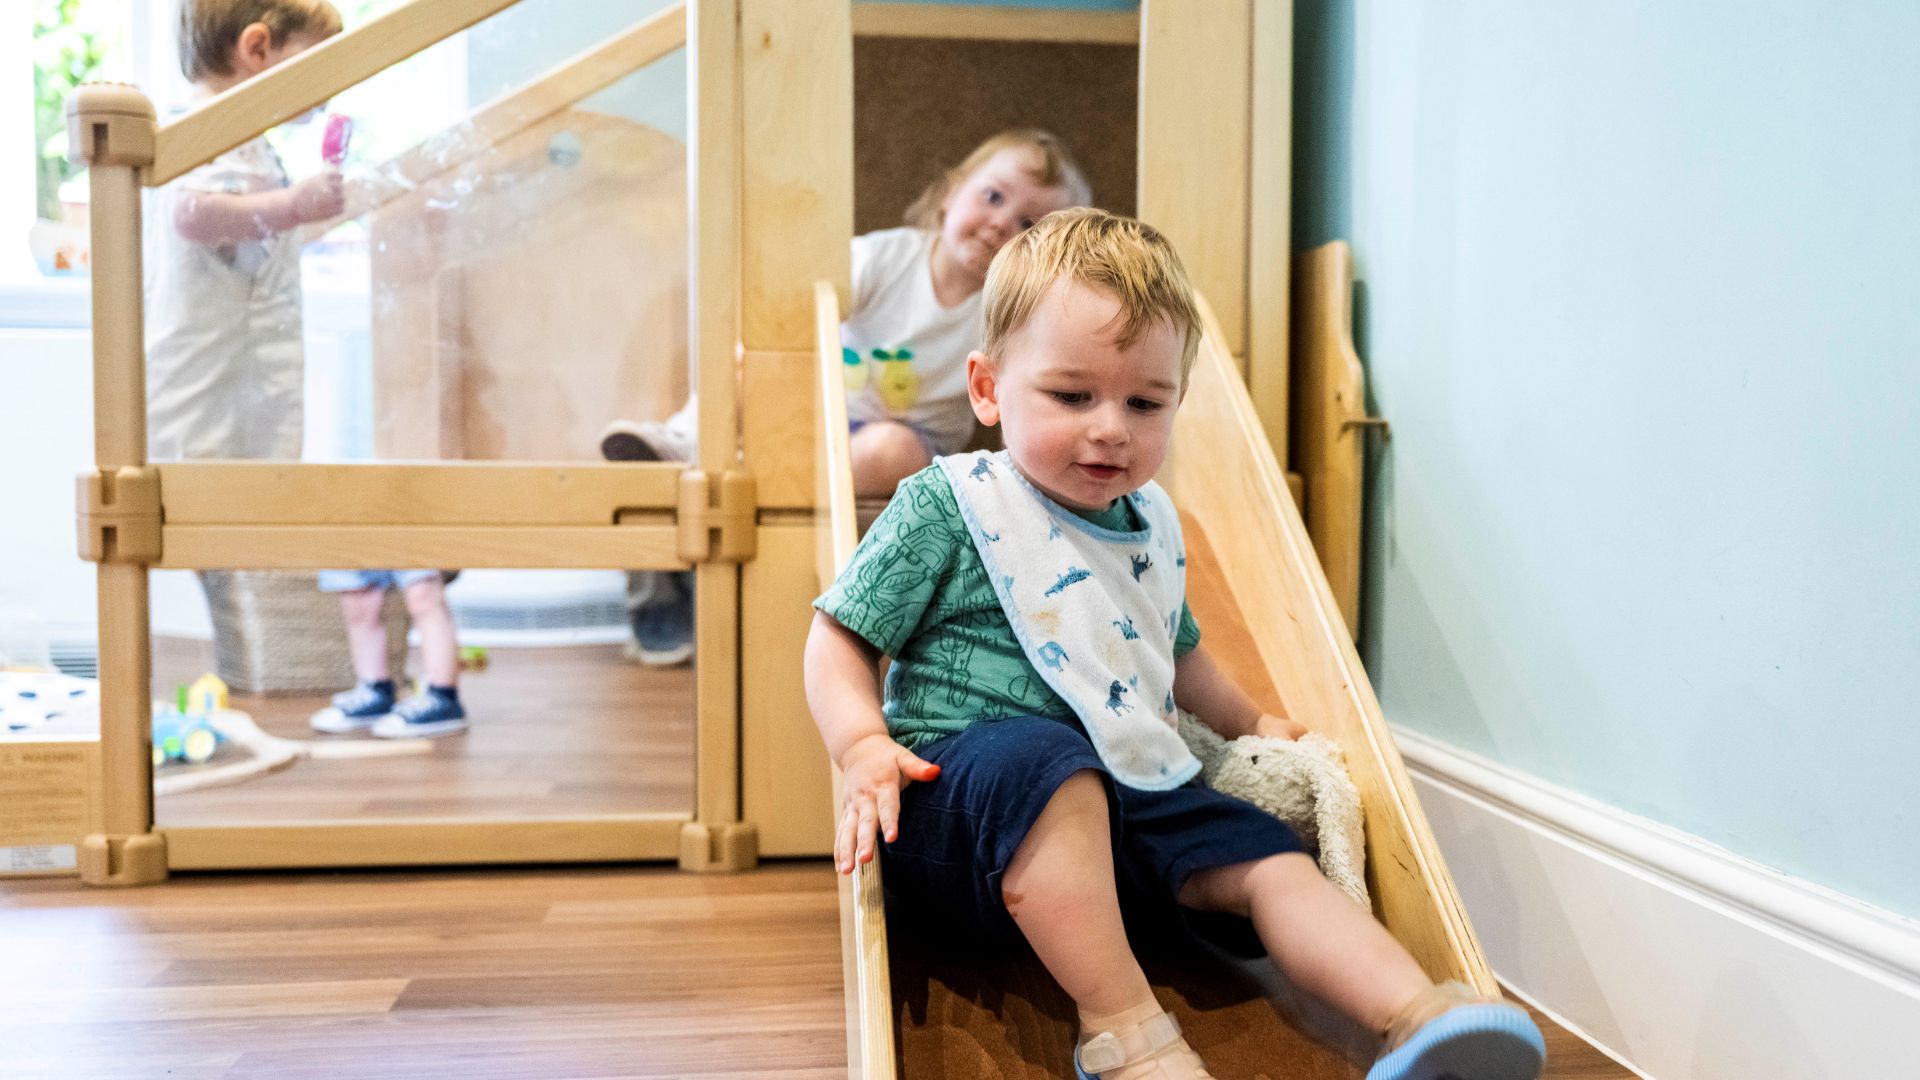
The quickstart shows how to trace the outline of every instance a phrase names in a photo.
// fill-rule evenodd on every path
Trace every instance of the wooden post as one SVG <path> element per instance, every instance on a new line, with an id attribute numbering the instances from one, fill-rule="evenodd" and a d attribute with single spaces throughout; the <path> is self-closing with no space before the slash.
<path id="1" fill-rule="evenodd" d="M 149 100 L 129 85 L 83 85 L 67 103 L 70 155 L 89 166 L 96 472 L 81 484 L 101 493 L 100 504 L 119 505 L 137 489 L 150 493 L 157 520 L 157 484 L 147 483 L 141 232 L 141 172 L 155 160 L 155 113 Z M 150 654 L 147 556 L 158 554 L 121 545 L 117 536 L 111 542 L 82 537 L 82 549 L 97 554 L 101 745 L 99 830 L 83 839 L 78 860 L 82 881 L 95 885 L 132 885 L 162 881 L 168 872 L 164 837 L 152 832 Z M 81 506 L 83 516 L 96 508 Z"/>
<path id="2" fill-rule="evenodd" d="M 708 477 L 709 492 L 718 493 L 728 471 L 737 471 L 736 372 L 740 344 L 741 206 L 739 0 L 690 0 L 687 11 L 688 102 L 689 352 L 696 370 L 699 399 L 697 467 Z M 740 821 L 740 566 L 735 562 L 710 559 L 696 564 L 696 774 L 694 820 L 683 828 L 679 865 L 690 870 L 750 869 L 758 859 L 758 841 L 753 825 Z"/>
<path id="3" fill-rule="evenodd" d="M 1178 249 L 1196 290 L 1214 303 L 1228 347 L 1244 373 L 1247 348 L 1248 213 L 1252 0 L 1143 0 L 1140 18 L 1140 63 L 1138 125 L 1138 218 L 1162 230 Z"/>
<path id="4" fill-rule="evenodd" d="M 1289 360 L 1291 161 L 1292 33 L 1294 6 L 1292 0 L 1262 0 L 1254 5 L 1252 35 L 1250 171 L 1248 219 L 1247 347 L 1246 366 L 1249 395 L 1284 469 L 1291 467 L 1287 458 L 1289 443 Z"/>

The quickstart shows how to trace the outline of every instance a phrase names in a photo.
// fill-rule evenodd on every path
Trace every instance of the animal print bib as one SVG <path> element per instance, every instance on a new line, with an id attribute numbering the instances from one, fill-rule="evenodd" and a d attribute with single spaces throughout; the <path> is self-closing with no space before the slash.
<path id="1" fill-rule="evenodd" d="M 1125 497 L 1146 528 L 1138 532 L 1115 531 L 1090 523 L 1035 489 L 1002 450 L 937 458 L 1015 636 L 1035 669 L 1082 721 L 1098 754 L 1117 780 L 1138 789 L 1161 790 L 1181 785 L 1201 769 L 1179 736 L 1173 694 L 1175 640 L 1184 603 L 1185 560 L 1178 516 L 1164 491 L 1153 481 Z"/>

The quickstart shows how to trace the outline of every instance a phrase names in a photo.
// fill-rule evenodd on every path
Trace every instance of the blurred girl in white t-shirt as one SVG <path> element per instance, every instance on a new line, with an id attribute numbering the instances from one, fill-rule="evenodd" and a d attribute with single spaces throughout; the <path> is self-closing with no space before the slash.
<path id="1" fill-rule="evenodd" d="M 981 291 L 991 259 L 1008 240 L 1054 210 L 1091 204 L 1090 185 L 1066 146 L 1055 135 L 1035 129 L 1014 129 L 989 137 L 957 166 L 944 171 L 907 210 L 905 226 L 865 234 L 852 239 L 852 301 L 841 327 L 846 372 L 855 492 L 861 496 L 889 496 L 899 481 L 930 464 L 933 456 L 961 451 L 970 439 L 974 423 L 965 385 L 966 356 L 981 342 Z M 685 661 L 691 654 L 692 624 L 690 590 L 675 574 L 637 574 L 629 596 L 635 640 L 632 652 L 644 663 L 661 666 Z M 666 421 L 616 421 L 602 434 L 602 452 L 610 460 L 693 460 L 698 396 Z"/>

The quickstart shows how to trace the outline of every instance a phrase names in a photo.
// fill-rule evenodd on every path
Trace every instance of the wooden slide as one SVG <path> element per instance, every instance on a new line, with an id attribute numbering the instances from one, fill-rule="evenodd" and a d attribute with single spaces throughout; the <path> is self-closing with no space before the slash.
<path id="1" fill-rule="evenodd" d="M 1189 600 L 1211 652 L 1264 707 L 1295 718 L 1340 743 L 1365 806 L 1369 890 L 1379 917 L 1435 979 L 1458 978 L 1490 994 L 1498 991 L 1416 798 L 1335 600 L 1213 315 L 1202 302 L 1205 332 L 1161 480 L 1183 512 L 1189 560 Z M 989 960 L 949 950 L 928 935 L 889 930 L 877 861 L 841 882 L 850 1076 L 859 1077 L 1069 1077 L 1076 1024 L 1071 1003 L 1031 955 Z M 1220 1080 L 1266 1075 L 1308 1078 L 1360 1077 L 1374 1040 L 1320 1005 L 1292 993 L 1261 964 L 1235 964 L 1186 949 L 1146 960 L 1156 992 Z M 856 538 L 856 508 L 849 469 L 836 301 L 830 285 L 816 288 L 819 362 L 821 573 L 823 585 L 851 555 Z"/>

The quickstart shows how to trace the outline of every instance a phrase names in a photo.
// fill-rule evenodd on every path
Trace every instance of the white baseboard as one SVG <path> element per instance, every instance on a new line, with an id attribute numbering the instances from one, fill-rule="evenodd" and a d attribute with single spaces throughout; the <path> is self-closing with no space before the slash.
<path id="1" fill-rule="evenodd" d="M 1920 924 L 1766 868 L 1691 836 L 1527 776 L 1403 728 L 1394 729 L 1414 784 L 1489 960 L 1502 981 L 1635 1070 L 1660 1080 L 1912 1080 L 1920 1069 Z"/>

